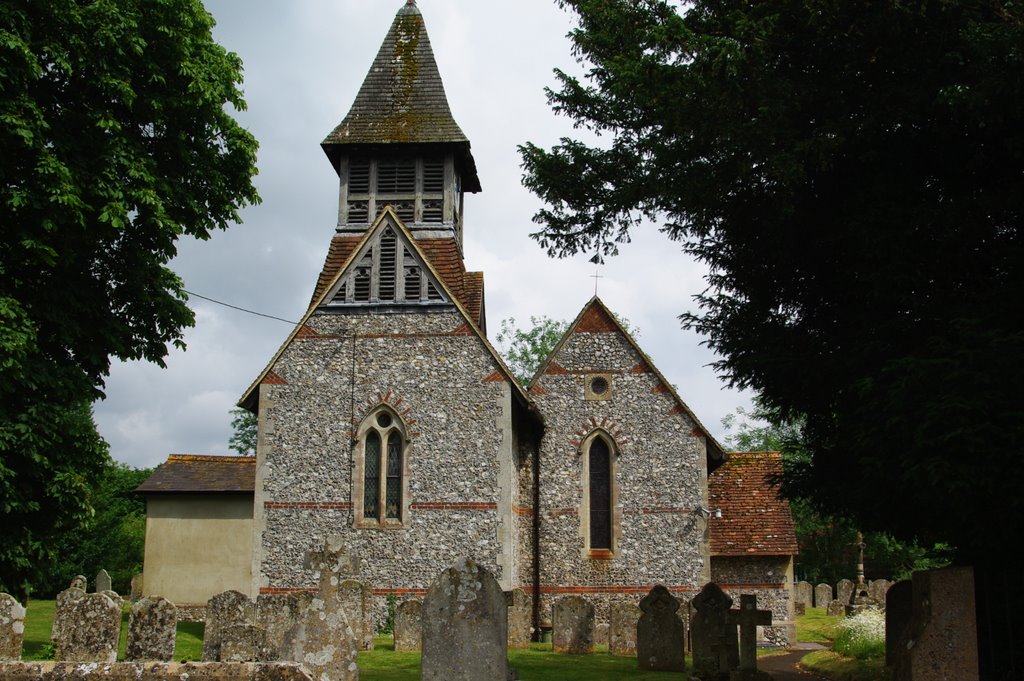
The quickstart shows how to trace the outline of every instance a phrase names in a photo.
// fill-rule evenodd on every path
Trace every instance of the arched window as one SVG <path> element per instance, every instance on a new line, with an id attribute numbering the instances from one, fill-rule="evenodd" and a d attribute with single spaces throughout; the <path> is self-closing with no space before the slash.
<path id="1" fill-rule="evenodd" d="M 399 417 L 388 408 L 381 408 L 370 414 L 364 421 L 359 430 L 360 446 L 357 460 L 358 480 L 362 489 L 355 496 L 357 525 L 365 527 L 400 525 L 404 519 L 406 438 L 403 425 Z"/>
<path id="2" fill-rule="evenodd" d="M 616 520 L 614 511 L 616 500 L 614 443 L 602 432 L 597 432 L 584 443 L 584 517 L 581 519 L 585 526 L 586 545 L 592 557 L 610 557 L 615 547 L 615 526 Z"/>

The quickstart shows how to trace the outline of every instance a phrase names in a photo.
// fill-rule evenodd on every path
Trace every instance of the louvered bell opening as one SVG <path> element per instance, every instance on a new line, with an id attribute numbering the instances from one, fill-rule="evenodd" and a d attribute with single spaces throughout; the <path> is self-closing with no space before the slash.
<path id="1" fill-rule="evenodd" d="M 610 477 L 610 460 L 608 444 L 602 438 L 596 438 L 591 444 L 589 452 L 590 523 L 590 549 L 611 549 L 611 500 Z"/>
<path id="2" fill-rule="evenodd" d="M 376 190 L 378 194 L 411 194 L 415 193 L 416 176 L 415 161 L 408 159 L 382 160 L 378 162 L 377 177 L 377 186 Z"/>
<path id="3" fill-rule="evenodd" d="M 397 241 L 395 233 L 389 230 L 381 236 L 379 244 L 379 269 L 378 298 L 382 301 L 391 301 L 395 300 L 396 278 L 396 261 Z"/>
<path id="4" fill-rule="evenodd" d="M 402 470 L 401 437 L 397 431 L 393 431 L 388 437 L 387 456 L 386 498 L 385 507 L 386 519 L 401 519 L 401 506 L 402 502 L 401 485 Z"/>
<path id="5" fill-rule="evenodd" d="M 392 204 L 398 217 L 405 223 L 412 223 L 415 219 L 415 200 L 411 201 L 407 201 L 393 202 Z"/>
<path id="6" fill-rule="evenodd" d="M 347 219 L 348 223 L 365 223 L 369 221 L 369 200 L 348 201 L 348 215 Z"/>
<path id="7" fill-rule="evenodd" d="M 368 267 L 359 267 L 354 274 L 353 283 L 353 302 L 368 302 L 370 298 L 371 280 L 371 269 Z"/>
<path id="8" fill-rule="evenodd" d="M 381 446 L 381 440 L 379 434 L 375 431 L 371 431 L 366 435 L 364 458 L 364 489 L 363 514 L 365 518 L 379 519 Z"/>
<path id="9" fill-rule="evenodd" d="M 441 293 L 437 289 L 432 282 L 427 282 L 427 299 L 433 301 L 438 301 L 443 300 Z"/>
<path id="10" fill-rule="evenodd" d="M 442 193 L 444 188 L 444 166 L 443 161 L 424 161 L 423 189 L 424 193 Z"/>
<path id="11" fill-rule="evenodd" d="M 419 266 L 414 265 L 404 267 L 404 297 L 406 301 L 420 301 L 421 273 Z M 405 260 L 408 262 L 412 261 L 411 255 L 406 249 L 405 254 Z"/>
<path id="12" fill-rule="evenodd" d="M 368 194 L 370 185 L 370 164 L 368 160 L 354 160 L 350 162 L 348 190 L 350 194 Z"/>
<path id="13" fill-rule="evenodd" d="M 439 223 L 443 222 L 443 199 L 423 199 L 423 206 L 422 221 L 425 223 Z"/>

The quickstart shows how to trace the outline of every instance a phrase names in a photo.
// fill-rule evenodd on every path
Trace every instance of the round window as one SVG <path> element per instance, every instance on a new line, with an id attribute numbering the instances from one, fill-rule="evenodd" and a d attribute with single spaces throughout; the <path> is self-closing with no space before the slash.
<path id="1" fill-rule="evenodd" d="M 392 423 L 392 416 L 387 412 L 381 412 L 376 419 L 377 423 L 381 428 L 385 428 L 389 427 Z"/>
<path id="2" fill-rule="evenodd" d="M 607 379 L 599 376 L 592 379 L 590 384 L 591 392 L 595 395 L 604 395 L 609 390 L 609 383 Z"/>

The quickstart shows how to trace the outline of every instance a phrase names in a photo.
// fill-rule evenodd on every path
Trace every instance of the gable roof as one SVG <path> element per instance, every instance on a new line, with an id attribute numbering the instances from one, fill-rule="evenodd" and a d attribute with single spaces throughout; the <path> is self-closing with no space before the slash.
<path id="1" fill-rule="evenodd" d="M 245 494 L 254 492 L 256 461 L 255 457 L 238 456 L 217 456 L 173 454 L 134 490 L 138 493 L 148 494 L 202 493 L 209 494 Z"/>
<path id="2" fill-rule="evenodd" d="M 468 139 L 453 118 L 422 15 L 413 0 L 409 0 L 398 12 L 347 115 L 321 144 L 336 169 L 340 145 L 422 144 L 453 144 L 464 150 L 460 160 L 463 170 L 463 188 L 471 193 L 481 191 Z"/>
<path id="3" fill-rule="evenodd" d="M 730 452 L 728 461 L 708 477 L 709 503 L 711 508 L 721 508 L 722 518 L 713 517 L 709 519 L 710 548 L 712 556 L 794 555 L 799 552 L 789 502 L 779 496 L 777 485 L 772 482 L 772 478 L 782 473 L 782 460 L 779 452 Z"/>
<path id="4" fill-rule="evenodd" d="M 599 297 L 595 295 L 583 308 L 551 352 L 538 369 L 528 385 L 527 391 L 531 390 L 542 376 L 546 373 L 554 358 L 572 335 L 578 332 L 616 332 L 622 335 L 641 358 L 644 365 L 659 379 L 661 389 L 672 396 L 679 411 L 684 412 L 703 433 L 707 440 L 707 463 L 709 473 L 722 464 L 728 458 L 724 449 L 704 426 L 660 371 Z"/>
<path id="5" fill-rule="evenodd" d="M 483 332 L 480 326 L 454 292 L 421 245 L 424 241 L 418 241 L 389 204 L 382 210 L 373 224 L 351 247 L 346 246 L 347 254 L 344 258 L 337 254 L 333 258 L 340 261 L 334 274 L 328 278 L 321 274 L 321 280 L 318 284 L 319 295 L 315 296 L 306 312 L 255 381 L 250 385 L 240 399 L 237 405 L 255 413 L 258 407 L 258 386 L 271 372 L 272 368 L 285 350 L 303 329 L 307 321 L 324 301 L 329 293 L 352 265 L 356 255 L 361 251 L 363 246 L 388 224 L 398 232 L 428 269 L 430 274 L 441 286 L 444 294 L 452 303 L 472 332 L 482 343 L 499 368 L 500 375 L 511 384 L 513 396 L 528 412 L 539 418 L 531 399 Z M 482 273 L 479 277 L 480 289 L 479 304 L 482 312 Z M 451 263 L 450 259 L 439 258 L 440 263 Z M 460 280 L 465 287 L 465 274 L 463 270 Z M 461 264 L 461 254 L 457 255 L 456 261 Z M 441 239 L 435 241 L 453 241 L 450 239 Z M 332 258 L 329 252 L 328 261 Z"/>
<path id="6" fill-rule="evenodd" d="M 460 301 L 474 321 L 486 332 L 486 323 L 483 313 L 483 272 L 467 272 L 458 245 L 453 238 L 417 239 L 418 245 L 449 290 Z M 351 236 L 334 235 L 310 302 L 311 306 L 329 289 L 336 276 L 363 241 L 363 236 Z"/>

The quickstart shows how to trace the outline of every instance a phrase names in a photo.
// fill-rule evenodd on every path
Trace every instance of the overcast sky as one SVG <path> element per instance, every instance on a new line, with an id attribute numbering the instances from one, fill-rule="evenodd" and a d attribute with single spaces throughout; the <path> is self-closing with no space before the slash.
<path id="1" fill-rule="evenodd" d="M 241 223 L 205 242 L 183 241 L 173 265 L 191 292 L 289 320 L 298 320 L 307 307 L 337 221 L 337 176 L 318 144 L 345 116 L 402 1 L 330 0 L 207 0 L 206 5 L 217 21 L 214 38 L 241 57 L 245 68 L 244 92 L 248 107 L 238 118 L 260 141 L 257 186 L 264 203 L 244 210 Z M 523 188 L 516 145 L 528 141 L 547 146 L 573 131 L 570 122 L 556 117 L 547 106 L 543 87 L 554 85 L 553 67 L 576 71 L 565 35 L 573 26 L 572 16 L 557 7 L 555 0 L 418 0 L 454 117 L 470 140 L 484 192 L 467 195 L 464 215 L 467 268 L 485 272 L 487 321 L 492 341 L 503 319 L 511 317 L 526 323 L 532 314 L 571 320 L 594 293 L 594 267 L 585 255 L 563 260 L 550 259 L 528 235 L 537 228 L 530 220 L 541 203 Z M 143 363 L 116 363 L 107 382 L 107 398 L 95 406 L 96 421 L 115 459 L 139 467 L 154 467 L 173 453 L 229 454 L 230 410 L 290 332 L 292 326 L 192 298 L 197 324 L 186 333 L 187 352 L 171 351 L 166 369 Z M 639 342 L 702 422 L 721 438 L 721 417 L 749 404 L 749 395 L 726 389 L 708 365 L 715 359 L 695 333 L 681 330 L 677 315 L 694 308 L 693 296 L 702 290 L 704 269 L 650 225 L 601 268 L 598 294 L 610 307 L 640 329 Z"/>

